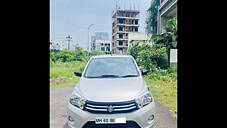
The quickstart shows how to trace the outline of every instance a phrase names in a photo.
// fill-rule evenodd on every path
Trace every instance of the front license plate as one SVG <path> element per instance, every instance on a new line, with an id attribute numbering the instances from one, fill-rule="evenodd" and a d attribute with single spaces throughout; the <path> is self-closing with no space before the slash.
<path id="1" fill-rule="evenodd" d="M 117 118 L 109 117 L 97 117 L 95 121 L 96 124 L 109 124 L 122 123 L 126 123 L 126 118 L 124 117 Z"/>

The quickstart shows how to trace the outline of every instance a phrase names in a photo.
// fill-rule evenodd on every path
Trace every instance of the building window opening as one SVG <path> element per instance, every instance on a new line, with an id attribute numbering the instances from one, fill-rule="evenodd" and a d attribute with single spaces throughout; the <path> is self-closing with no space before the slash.
<path id="1" fill-rule="evenodd" d="M 124 19 L 118 19 L 118 23 L 124 23 Z"/>
<path id="2" fill-rule="evenodd" d="M 120 26 L 119 29 L 119 31 L 123 31 L 123 26 Z"/>
<path id="3" fill-rule="evenodd" d="M 104 51 L 105 51 L 105 47 L 101 47 L 101 50 Z"/>
<path id="4" fill-rule="evenodd" d="M 123 41 L 119 41 L 119 45 L 123 45 Z"/>
<path id="5" fill-rule="evenodd" d="M 106 51 L 110 51 L 110 47 L 106 47 Z"/>
<path id="6" fill-rule="evenodd" d="M 119 38 L 123 38 L 123 34 L 119 34 Z"/>
<path id="7" fill-rule="evenodd" d="M 123 53 L 123 49 L 121 48 L 118 49 L 119 53 L 123 54 L 121 53 Z"/>

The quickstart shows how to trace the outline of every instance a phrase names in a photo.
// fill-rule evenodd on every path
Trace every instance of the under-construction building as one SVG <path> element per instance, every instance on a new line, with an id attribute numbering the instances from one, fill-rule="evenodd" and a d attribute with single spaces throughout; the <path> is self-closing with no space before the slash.
<path id="1" fill-rule="evenodd" d="M 115 8 L 112 14 L 112 53 L 117 54 L 124 54 L 127 52 L 128 46 L 128 33 L 131 32 L 138 32 L 139 24 L 139 10 L 135 10 L 129 9 L 131 10 Z"/>

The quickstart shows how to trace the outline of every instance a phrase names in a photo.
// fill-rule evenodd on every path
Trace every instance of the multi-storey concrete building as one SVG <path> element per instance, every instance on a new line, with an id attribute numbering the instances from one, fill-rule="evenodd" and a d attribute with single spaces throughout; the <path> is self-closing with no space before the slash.
<path id="1" fill-rule="evenodd" d="M 127 52 L 128 46 L 128 33 L 131 32 L 138 32 L 139 24 L 139 10 L 129 10 L 116 8 L 113 12 L 112 15 L 112 53 L 117 54 L 124 54 Z"/>
<path id="2" fill-rule="evenodd" d="M 177 18 L 177 0 L 160 0 L 160 6 L 158 12 L 159 13 L 158 16 L 158 34 L 160 34 L 164 32 L 165 32 L 164 26 L 167 20 L 173 18 Z"/>

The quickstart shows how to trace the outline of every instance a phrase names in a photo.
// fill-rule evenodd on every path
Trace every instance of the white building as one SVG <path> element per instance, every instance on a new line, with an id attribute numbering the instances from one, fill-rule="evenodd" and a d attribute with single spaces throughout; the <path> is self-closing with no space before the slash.
<path id="1" fill-rule="evenodd" d="M 65 47 L 66 49 L 66 47 L 63 41 L 59 40 L 51 40 L 50 43 L 50 50 L 54 49 L 59 50 L 63 50 Z"/>
<path id="2" fill-rule="evenodd" d="M 111 50 L 111 41 L 107 40 L 96 40 L 95 43 L 95 49 L 93 50 L 100 50 L 106 52 L 104 53 L 109 53 Z"/>
<path id="3" fill-rule="evenodd" d="M 144 43 L 149 43 L 150 42 L 149 39 L 150 41 L 150 36 L 147 35 L 142 33 L 136 32 L 131 32 L 129 33 L 128 34 L 128 40 L 129 44 L 128 47 L 131 45 L 139 43 L 141 44 Z"/>

